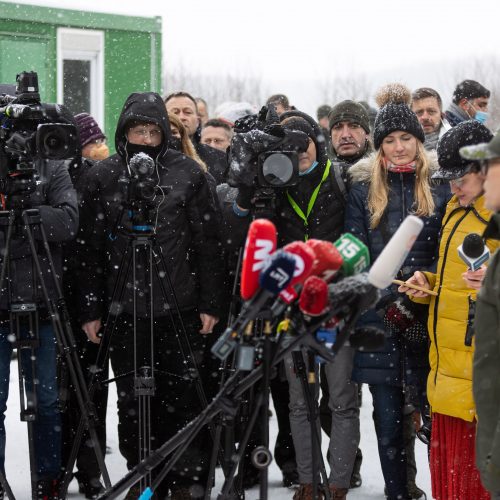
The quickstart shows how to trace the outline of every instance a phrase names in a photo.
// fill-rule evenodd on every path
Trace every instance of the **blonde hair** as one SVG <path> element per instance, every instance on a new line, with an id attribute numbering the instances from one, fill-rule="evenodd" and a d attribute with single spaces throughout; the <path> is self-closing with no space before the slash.
<path id="1" fill-rule="evenodd" d="M 186 156 L 191 158 L 198 163 L 200 167 L 205 173 L 208 172 L 207 166 L 203 160 L 198 155 L 184 125 L 176 115 L 172 113 L 168 113 L 169 120 L 171 125 L 173 125 L 178 129 L 181 136 L 181 152 Z"/>
<path id="2" fill-rule="evenodd" d="M 388 175 L 384 160 L 384 155 L 381 146 L 376 155 L 371 175 L 368 197 L 368 206 L 370 214 L 370 229 L 376 228 L 379 224 L 387 206 L 389 189 L 387 179 Z M 417 139 L 416 163 L 414 197 L 416 204 L 416 208 L 412 214 L 419 216 L 429 216 L 434 213 L 435 205 L 431 190 L 430 181 L 430 162 L 422 143 Z"/>

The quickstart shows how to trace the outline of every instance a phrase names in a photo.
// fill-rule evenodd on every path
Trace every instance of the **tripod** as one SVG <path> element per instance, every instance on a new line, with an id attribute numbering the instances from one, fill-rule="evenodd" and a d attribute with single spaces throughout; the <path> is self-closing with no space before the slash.
<path id="1" fill-rule="evenodd" d="M 35 292 L 41 290 L 45 307 L 52 326 L 59 351 L 66 361 L 79 406 L 84 427 L 88 429 L 103 478 L 107 485 L 111 485 L 97 437 L 95 426 L 96 417 L 95 410 L 89 398 L 84 377 L 78 359 L 68 314 L 40 214 L 38 209 L 29 208 L 20 194 L 16 193 L 9 196 L 8 202 L 10 210 L 0 212 L 0 225 L 6 233 L 4 257 L 0 277 L 0 290 L 3 290 L 4 281 L 7 279 L 10 330 L 15 333 L 17 341 L 16 346 L 19 350 L 29 350 L 32 358 L 31 381 L 26 380 L 25 373 L 21 367 L 23 358 L 22 351 L 19 361 L 19 381 L 21 405 L 21 420 L 28 422 L 28 434 L 32 483 L 36 486 L 38 469 L 35 458 L 34 437 L 34 426 L 37 410 L 36 392 L 32 390 L 34 379 L 34 359 L 39 343 L 38 337 L 40 305 Z M 11 291 L 12 282 L 10 259 L 11 247 L 15 232 L 19 236 L 25 236 L 28 242 L 32 266 L 32 301 L 14 300 Z M 35 234 L 40 235 L 44 258 L 51 276 L 56 299 L 50 297 L 45 277 L 35 243 Z M 24 195 L 34 191 L 34 179 L 28 178 L 24 184 Z M 23 330 L 27 332 L 27 336 L 20 335 Z M 27 388 L 26 395 L 23 387 Z"/>
<path id="2" fill-rule="evenodd" d="M 155 287 L 159 288 L 169 323 L 169 335 L 176 339 L 183 365 L 183 376 L 176 374 L 179 378 L 186 378 L 194 384 L 201 408 L 205 408 L 208 404 L 195 358 L 178 305 L 175 293 L 162 250 L 157 241 L 153 226 L 150 222 L 150 212 L 155 208 L 148 200 L 136 200 L 122 204 L 116 220 L 115 227 L 109 238 L 116 239 L 118 230 L 122 230 L 128 240 L 120 262 L 110 301 L 110 307 L 108 312 L 96 362 L 96 369 L 90 382 L 89 391 L 93 395 L 101 380 L 101 373 L 111 350 L 113 336 L 122 317 L 120 306 L 123 302 L 130 275 L 132 275 L 132 298 L 133 366 L 130 372 L 121 373 L 113 379 L 105 382 L 119 381 L 133 376 L 133 394 L 138 403 L 137 411 L 139 456 L 134 459 L 145 460 L 153 451 L 152 418 L 152 400 L 157 390 L 155 348 L 155 339 L 159 336 L 158 328 L 155 324 Z M 68 464 L 68 470 L 72 470 L 81 441 L 83 432 L 82 422 L 80 422 Z M 144 488 L 151 484 L 151 475 L 147 474 L 140 485 Z M 129 217 L 129 227 L 123 227 L 122 222 L 125 212 Z"/>
<path id="3" fill-rule="evenodd" d="M 264 373 L 264 367 L 260 366 L 241 379 L 241 373 L 238 369 L 226 382 L 217 395 L 203 412 L 157 450 L 147 459 L 140 463 L 110 489 L 100 496 L 100 500 L 115 498 L 129 487 L 139 481 L 141 477 L 160 465 L 167 457 L 172 454 L 168 463 L 164 466 L 164 470 L 172 468 L 177 456 L 185 450 L 203 427 L 222 412 L 234 411 L 234 402 L 246 391 L 262 378 Z M 287 347 L 279 351 L 274 357 L 271 366 L 275 366 L 287 356 L 292 350 L 301 345 L 313 348 L 328 361 L 334 361 L 332 352 L 317 342 L 312 334 L 326 321 L 334 317 L 345 317 L 345 324 L 337 336 L 336 342 L 332 349 L 334 355 L 345 342 L 352 331 L 362 311 L 373 303 L 373 297 L 368 296 L 363 300 L 359 301 L 359 308 L 352 312 L 353 304 L 347 304 L 334 308 L 325 315 L 309 326 L 297 325 L 295 329 L 297 335 Z M 232 484 L 232 478 L 231 473 L 220 497 L 225 498 Z M 146 490 L 141 498 L 147 499 L 151 497 L 151 490 Z M 158 480 L 162 473 L 153 483 L 153 492 L 157 486 Z M 325 491 L 327 498 L 329 498 L 329 492 Z"/>

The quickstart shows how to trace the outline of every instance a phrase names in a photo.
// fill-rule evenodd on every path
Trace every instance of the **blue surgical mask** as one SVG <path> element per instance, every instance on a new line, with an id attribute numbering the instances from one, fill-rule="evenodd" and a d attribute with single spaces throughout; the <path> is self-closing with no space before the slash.
<path id="1" fill-rule="evenodd" d="M 475 120 L 483 124 L 486 122 L 489 116 L 489 113 L 483 111 L 477 110 L 476 111 L 474 117 Z"/>
<path id="2" fill-rule="evenodd" d="M 310 167 L 305 171 L 303 172 L 299 172 L 299 176 L 304 176 L 312 172 L 318 164 L 317 160 L 316 162 L 315 160 Z"/>

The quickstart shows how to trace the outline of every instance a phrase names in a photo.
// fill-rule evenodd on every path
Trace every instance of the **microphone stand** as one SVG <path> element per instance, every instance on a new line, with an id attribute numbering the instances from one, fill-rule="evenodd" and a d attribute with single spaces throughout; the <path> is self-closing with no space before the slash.
<path id="1" fill-rule="evenodd" d="M 174 436 L 153 452 L 132 469 L 112 487 L 107 489 L 98 499 L 103 500 L 116 498 L 121 494 L 162 463 L 170 454 L 174 453 L 169 462 L 164 466 L 164 470 L 170 470 L 175 463 L 176 457 L 184 452 L 202 428 L 219 414 L 234 406 L 233 401 L 239 397 L 264 376 L 264 367 L 260 366 L 241 379 L 238 369 L 227 381 L 212 401 L 201 413 Z M 344 317 L 347 309 L 347 313 L 352 309 L 348 303 L 336 308 L 334 308 L 314 323 L 307 327 L 302 323 L 296 328 L 298 335 L 288 346 L 277 353 L 272 362 L 273 368 L 293 350 L 300 345 L 307 346 L 314 349 L 328 361 L 333 361 L 335 356 L 323 345 L 317 342 L 312 334 L 325 322 L 335 316 Z M 332 348 L 333 354 L 337 353 L 352 331 L 361 313 L 373 304 L 366 298 L 365 303 L 361 302 L 356 309 L 346 316 L 345 325 L 338 334 L 336 342 Z M 163 471 L 161 471 L 154 481 L 151 488 L 147 488 L 140 497 L 141 500 L 149 499 L 161 481 Z M 232 482 L 230 475 L 226 480 Z M 328 499 L 330 492 L 326 492 Z"/>

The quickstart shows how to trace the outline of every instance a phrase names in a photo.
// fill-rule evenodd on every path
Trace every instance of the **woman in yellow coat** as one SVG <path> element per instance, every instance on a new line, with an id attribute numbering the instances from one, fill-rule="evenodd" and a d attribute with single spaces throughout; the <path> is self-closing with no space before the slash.
<path id="1" fill-rule="evenodd" d="M 484 177 L 480 172 L 479 164 L 461 159 L 459 149 L 463 146 L 489 141 L 492 136 L 488 129 L 478 122 L 471 120 L 458 125 L 445 134 L 438 145 L 438 159 L 440 168 L 435 176 L 449 181 L 453 196 L 449 202 L 442 224 L 438 263 L 436 273 L 418 271 L 407 282 L 438 292 L 435 296 L 403 286 L 399 290 L 408 294 L 416 302 L 429 303 L 430 369 L 427 386 L 427 394 L 432 413 L 432 426 L 430 456 L 431 477 L 433 498 L 440 500 L 470 499 L 485 500 L 491 498 L 481 484 L 474 456 L 476 414 L 472 391 L 473 339 L 473 324 L 476 295 L 485 273 L 484 264 L 476 271 L 470 270 L 457 251 L 467 235 L 473 233 L 482 234 L 492 213 L 484 207 L 483 187 Z M 489 251 L 495 251 L 499 242 L 487 241 Z"/>

